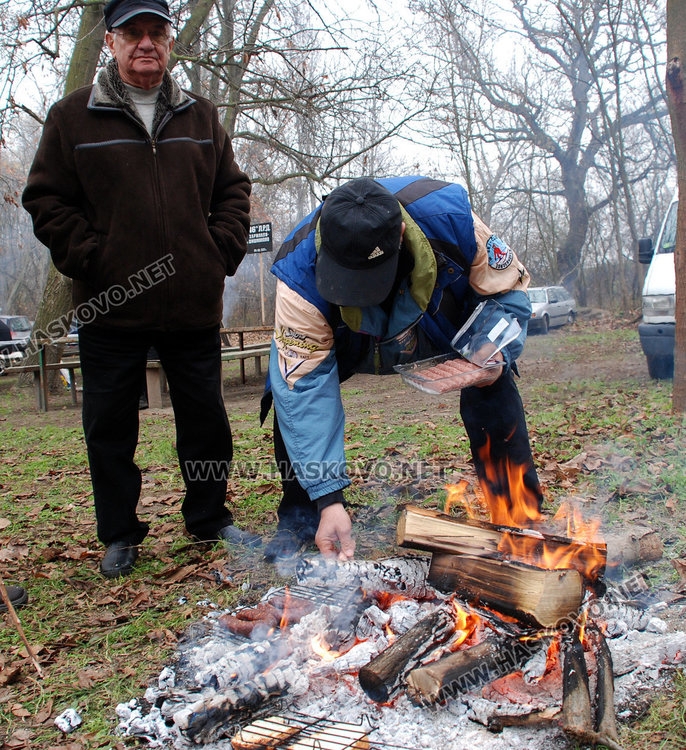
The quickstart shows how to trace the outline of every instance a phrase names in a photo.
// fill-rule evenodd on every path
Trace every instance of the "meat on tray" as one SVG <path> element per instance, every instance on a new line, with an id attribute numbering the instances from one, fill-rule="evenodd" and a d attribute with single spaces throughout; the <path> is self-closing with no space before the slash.
<path id="1" fill-rule="evenodd" d="M 422 368 L 406 374 L 418 384 L 427 381 L 424 387 L 428 390 L 437 393 L 443 393 L 477 384 L 487 377 L 488 370 L 473 364 L 464 359 L 457 359 L 446 360 L 437 364 Z"/>

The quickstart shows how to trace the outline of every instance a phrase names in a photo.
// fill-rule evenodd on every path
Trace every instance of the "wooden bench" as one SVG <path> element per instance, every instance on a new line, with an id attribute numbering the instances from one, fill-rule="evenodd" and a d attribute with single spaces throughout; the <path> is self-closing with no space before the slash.
<path id="1" fill-rule="evenodd" d="M 249 344 L 245 344 L 245 334 L 257 333 L 264 334 L 264 338 L 271 338 L 273 331 L 273 326 L 249 326 L 234 328 L 223 328 L 219 330 L 222 341 L 222 361 L 239 360 L 241 383 L 246 384 L 245 359 L 254 358 L 256 373 L 259 377 L 262 373 L 261 364 L 261 357 L 270 355 L 271 341 Z M 234 337 L 238 340 L 237 346 L 231 343 Z"/>
<path id="2" fill-rule="evenodd" d="M 25 365 L 13 365 L 5 368 L 5 373 L 9 375 L 13 374 L 32 373 L 34 389 L 36 400 L 36 406 L 39 411 L 47 412 L 49 407 L 49 390 L 48 373 L 57 370 L 67 370 L 69 374 L 69 386 L 73 405 L 78 404 L 75 376 L 75 370 L 80 369 L 80 361 L 76 358 L 53 363 L 41 361 L 35 364 Z"/>
<path id="3" fill-rule="evenodd" d="M 247 379 L 245 365 L 246 360 L 253 359 L 255 363 L 255 375 L 262 376 L 262 357 L 269 357 L 272 342 L 245 344 L 245 333 L 272 333 L 273 327 L 257 326 L 243 328 L 225 329 L 220 329 L 220 335 L 222 339 L 221 360 L 225 362 L 237 361 L 239 363 L 241 383 L 245 384 Z M 161 364 L 158 360 L 148 360 L 146 370 L 146 380 L 149 406 L 153 408 L 161 408 L 167 388 L 166 378 Z M 232 339 L 235 335 L 239 343 L 233 344 Z"/>

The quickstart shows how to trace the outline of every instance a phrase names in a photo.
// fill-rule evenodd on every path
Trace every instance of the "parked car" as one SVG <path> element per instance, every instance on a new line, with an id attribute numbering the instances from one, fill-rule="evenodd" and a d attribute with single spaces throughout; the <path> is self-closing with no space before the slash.
<path id="1" fill-rule="evenodd" d="M 0 321 L 0 376 L 5 374 L 6 367 L 19 362 L 22 358 L 22 353 L 17 350 L 17 345 L 12 339 L 11 331 L 6 324 Z"/>
<path id="2" fill-rule="evenodd" d="M 528 326 L 528 331 L 539 331 L 546 334 L 550 328 L 575 323 L 577 312 L 576 300 L 563 286 L 548 286 L 546 287 L 532 287 L 528 289 L 528 293 L 532 308 L 532 314 Z"/>
<path id="3" fill-rule="evenodd" d="M 638 331 L 642 349 L 646 357 L 649 374 L 653 379 L 672 379 L 674 372 L 675 311 L 675 291 L 676 285 L 674 255 L 676 243 L 678 196 L 674 196 L 671 202 L 654 246 L 651 238 L 639 238 L 639 263 L 649 264 L 642 292 L 642 319 L 638 327 Z"/>
<path id="4" fill-rule="evenodd" d="M 20 315 L 0 315 L 0 322 L 4 323 L 9 329 L 11 337 L 14 346 L 13 351 L 22 351 L 28 346 L 33 326 L 33 324 L 28 317 Z"/>

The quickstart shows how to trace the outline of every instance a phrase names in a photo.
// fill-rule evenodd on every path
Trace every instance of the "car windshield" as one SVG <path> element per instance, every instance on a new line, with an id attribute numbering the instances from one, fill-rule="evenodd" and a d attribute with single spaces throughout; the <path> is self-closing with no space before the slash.
<path id="1" fill-rule="evenodd" d="M 661 238 L 660 245 L 657 250 L 658 253 L 673 253 L 675 249 L 676 239 L 677 211 L 679 205 L 675 200 L 670 206 L 667 217 L 665 221 L 664 230 Z"/>
<path id="2" fill-rule="evenodd" d="M 528 290 L 528 295 L 531 301 L 537 303 L 546 303 L 546 294 L 544 289 L 532 288 Z"/>
<path id="3" fill-rule="evenodd" d="M 14 332 L 26 330 L 31 330 L 31 324 L 28 318 L 24 316 L 16 316 L 6 319 L 6 322 L 9 328 Z"/>

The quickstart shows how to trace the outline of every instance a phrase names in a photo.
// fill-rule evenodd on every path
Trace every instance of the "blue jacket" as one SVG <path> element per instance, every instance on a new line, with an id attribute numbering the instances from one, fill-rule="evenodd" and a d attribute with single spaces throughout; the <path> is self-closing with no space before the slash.
<path id="1" fill-rule="evenodd" d="M 452 351 L 450 341 L 480 300 L 492 296 L 520 323 L 523 333 L 504 350 L 506 366 L 511 366 L 523 348 L 530 305 L 526 291 L 529 275 L 508 246 L 494 235 L 473 213 L 465 190 L 460 185 L 415 176 L 377 180 L 398 197 L 406 227 L 403 244 L 413 257 L 414 267 L 402 280 L 390 307 L 343 308 L 330 304 L 317 293 L 315 278 L 320 206 L 296 226 L 282 245 L 271 269 L 278 279 L 275 324 L 267 390 L 271 390 L 282 436 L 299 481 L 314 501 L 350 485 L 345 466 L 344 439 L 344 416 L 339 383 L 356 372 L 393 373 L 393 366 Z"/>

